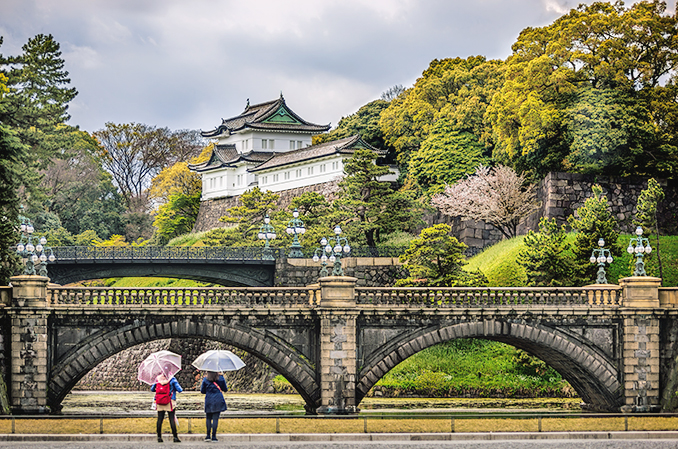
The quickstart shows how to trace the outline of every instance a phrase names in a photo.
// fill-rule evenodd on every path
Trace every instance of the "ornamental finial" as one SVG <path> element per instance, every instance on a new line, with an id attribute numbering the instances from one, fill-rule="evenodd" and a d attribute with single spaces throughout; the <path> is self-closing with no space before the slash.
<path id="1" fill-rule="evenodd" d="M 247 100 L 246 108 L 247 110 L 250 106 L 250 100 L 248 97 Z"/>

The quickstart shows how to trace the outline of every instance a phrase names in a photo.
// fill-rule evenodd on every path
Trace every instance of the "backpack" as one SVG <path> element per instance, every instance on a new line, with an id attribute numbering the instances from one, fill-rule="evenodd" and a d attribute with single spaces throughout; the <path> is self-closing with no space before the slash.
<path id="1" fill-rule="evenodd" d="M 156 386 L 155 402 L 160 405 L 165 405 L 170 403 L 171 399 L 171 391 L 169 383 L 163 384 L 157 383 Z"/>

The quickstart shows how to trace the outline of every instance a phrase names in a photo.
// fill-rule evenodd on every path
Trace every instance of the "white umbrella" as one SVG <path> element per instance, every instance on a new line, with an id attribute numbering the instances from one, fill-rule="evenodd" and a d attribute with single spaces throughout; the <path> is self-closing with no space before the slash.
<path id="1" fill-rule="evenodd" d="M 204 371 L 222 372 L 239 370 L 246 365 L 240 358 L 230 351 L 226 350 L 210 350 L 195 358 L 197 359 L 191 364 L 198 369 Z"/>

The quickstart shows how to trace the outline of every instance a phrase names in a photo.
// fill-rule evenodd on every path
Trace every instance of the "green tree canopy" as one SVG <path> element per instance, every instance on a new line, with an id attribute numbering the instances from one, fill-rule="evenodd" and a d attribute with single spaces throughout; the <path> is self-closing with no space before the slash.
<path id="1" fill-rule="evenodd" d="M 580 6 L 544 28 L 524 28 L 513 48 L 513 54 L 506 60 L 503 86 L 493 98 L 486 115 L 492 126 L 496 159 L 522 170 L 530 169 L 534 175 L 542 175 L 551 169 L 625 175 L 632 171 L 640 175 L 666 167 L 666 158 L 675 160 L 675 132 L 665 135 L 666 126 L 659 119 L 668 107 L 656 103 L 666 86 L 675 84 L 675 69 L 678 63 L 677 17 L 665 15 L 666 3 L 659 1 L 638 2 L 627 8 L 620 0 L 614 3 L 600 2 Z"/>
<path id="2" fill-rule="evenodd" d="M 434 124 L 428 136 L 422 143 L 420 149 L 412 155 L 409 172 L 423 191 L 430 195 L 441 192 L 447 184 L 451 184 L 474 172 L 479 165 L 486 165 L 488 160 L 484 156 L 484 146 L 478 140 L 477 136 L 467 131 L 460 131 L 453 129 L 447 118 L 443 117 Z"/>
<path id="3" fill-rule="evenodd" d="M 256 231 L 263 222 L 266 215 L 273 216 L 277 209 L 277 202 L 280 196 L 270 191 L 262 191 L 258 186 L 243 193 L 240 197 L 240 205 L 226 210 L 227 214 L 218 219 L 222 222 L 237 224 L 238 231 L 243 239 L 249 239 L 252 243 L 256 242 Z"/>
<path id="4" fill-rule="evenodd" d="M 659 236 L 660 232 L 659 228 L 657 212 L 659 203 L 664 199 L 665 195 L 663 190 L 659 183 L 653 178 L 649 178 L 647 188 L 641 191 L 637 201 L 636 214 L 634 221 L 635 226 L 639 226 L 648 231 L 648 236 L 654 234 L 655 236 L 655 250 L 658 260 L 659 277 L 663 279 L 663 269 L 659 243 Z"/>
<path id="5" fill-rule="evenodd" d="M 388 107 L 389 102 L 382 99 L 370 102 L 360 108 L 357 112 L 346 117 L 341 118 L 336 128 L 327 133 L 318 135 L 313 137 L 313 143 L 315 144 L 327 142 L 355 135 L 360 134 L 363 140 L 376 148 L 383 149 L 393 153 L 393 148 L 385 142 L 383 133 L 379 125 L 379 122 L 382 111 Z"/>
<path id="6" fill-rule="evenodd" d="M 382 112 L 380 123 L 386 142 L 396 149 L 399 163 L 406 169 L 410 160 L 430 134 L 438 121 L 444 118 L 451 130 L 472 133 L 478 141 L 487 142 L 485 136 L 489 134 L 484 115 L 491 98 L 501 84 L 501 61 L 487 61 L 483 56 L 476 56 L 463 59 L 461 58 L 434 60 L 412 87 L 391 101 L 387 109 Z"/>
<path id="7" fill-rule="evenodd" d="M 196 193 L 191 195 L 179 194 L 170 195 L 167 203 L 161 205 L 155 218 L 153 224 L 157 229 L 156 233 L 160 244 L 165 244 L 175 237 L 191 232 L 197 218 L 200 207 L 200 201 L 201 193 Z"/>

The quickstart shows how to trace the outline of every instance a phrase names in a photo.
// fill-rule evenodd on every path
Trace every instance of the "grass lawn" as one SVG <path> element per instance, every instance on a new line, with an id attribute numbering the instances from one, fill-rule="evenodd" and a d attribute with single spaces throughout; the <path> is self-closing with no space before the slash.
<path id="1" fill-rule="evenodd" d="M 219 425 L 219 433 L 234 434 L 307 433 L 440 433 L 455 432 L 466 433 L 489 432 L 538 432 L 540 427 L 542 432 L 583 431 L 672 431 L 678 427 L 678 417 L 672 416 L 631 415 L 626 417 L 616 415 L 608 417 L 565 417 L 543 416 L 540 421 L 539 417 L 517 415 L 512 418 L 472 417 L 457 417 L 453 415 L 421 416 L 404 418 L 399 416 L 380 415 L 376 416 L 362 415 L 350 418 L 312 417 L 306 418 L 296 417 L 236 418 L 223 413 Z M 99 434 L 103 427 L 103 434 L 154 434 L 156 418 L 112 418 L 104 417 L 102 427 L 100 419 L 70 419 L 66 418 L 16 419 L 13 433 L 11 418 L 0 419 L 0 434 Z M 178 433 L 203 433 L 205 420 L 201 417 L 179 417 Z M 166 418 L 163 433 L 171 434 L 169 425 Z"/>

